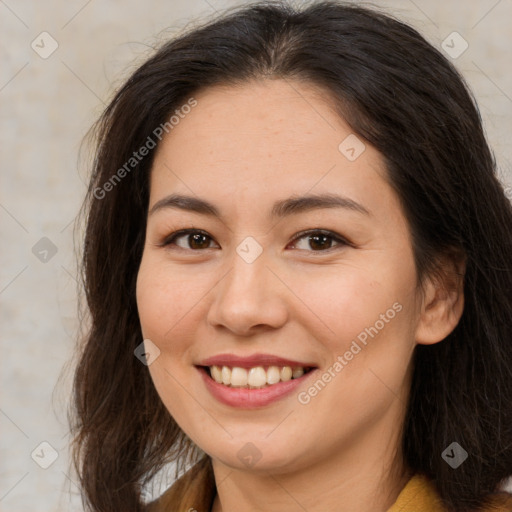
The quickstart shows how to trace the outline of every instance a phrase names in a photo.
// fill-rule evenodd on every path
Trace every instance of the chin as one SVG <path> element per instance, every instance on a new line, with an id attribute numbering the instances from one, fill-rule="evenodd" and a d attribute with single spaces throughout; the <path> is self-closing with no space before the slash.
<path id="1" fill-rule="evenodd" d="M 288 439 L 286 443 L 279 444 L 272 442 L 262 436 L 260 441 L 257 437 L 250 441 L 249 436 L 245 435 L 243 441 L 235 441 L 227 446 L 223 449 L 217 443 L 210 452 L 206 446 L 203 450 L 214 459 L 219 461 L 224 465 L 234 470 L 279 474 L 297 470 L 303 465 L 307 468 L 308 462 L 305 457 L 290 452 L 290 445 L 294 444 Z"/>

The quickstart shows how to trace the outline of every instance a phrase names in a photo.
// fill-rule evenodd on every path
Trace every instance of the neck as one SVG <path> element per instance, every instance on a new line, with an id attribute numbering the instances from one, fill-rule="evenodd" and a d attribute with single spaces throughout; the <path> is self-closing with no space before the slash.
<path id="1" fill-rule="evenodd" d="M 251 471 L 228 467 L 216 458 L 212 460 L 217 490 L 212 512 L 297 512 L 305 510 L 309 512 L 324 512 L 328 511 L 345 512 L 386 512 L 392 505 L 411 476 L 403 464 L 398 434 L 393 431 L 386 434 L 380 426 L 370 435 L 354 436 L 346 446 L 333 451 L 331 456 L 303 466 L 297 463 L 295 471 Z"/>

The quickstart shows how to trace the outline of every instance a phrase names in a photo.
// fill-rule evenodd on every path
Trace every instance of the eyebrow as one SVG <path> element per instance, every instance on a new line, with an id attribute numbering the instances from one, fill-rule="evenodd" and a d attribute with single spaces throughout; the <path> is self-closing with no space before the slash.
<path id="1" fill-rule="evenodd" d="M 357 212 L 366 215 L 371 216 L 370 211 L 362 205 L 351 199 L 346 197 L 330 193 L 299 196 L 293 196 L 289 198 L 275 202 L 271 211 L 271 217 L 283 218 L 292 215 L 298 214 L 317 209 L 337 208 L 341 208 Z M 170 208 L 175 208 L 221 219 L 222 217 L 217 207 L 205 200 L 196 197 L 178 194 L 173 194 L 163 198 L 154 204 L 149 213 L 149 216 L 160 210 Z"/>

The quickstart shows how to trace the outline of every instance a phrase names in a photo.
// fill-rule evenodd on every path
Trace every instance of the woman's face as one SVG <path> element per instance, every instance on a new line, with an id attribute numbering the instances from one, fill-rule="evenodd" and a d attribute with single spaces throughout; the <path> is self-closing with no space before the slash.
<path id="1" fill-rule="evenodd" d="M 410 234 L 396 194 L 384 179 L 384 161 L 376 150 L 355 137 L 350 127 L 331 110 L 319 91 L 306 83 L 271 80 L 237 87 L 215 87 L 196 95 L 197 105 L 175 125 L 159 146 L 152 169 L 146 240 L 137 283 L 137 300 L 143 336 L 161 351 L 149 368 L 154 384 L 167 409 L 186 434 L 209 455 L 228 466 L 284 472 L 338 457 L 373 460 L 397 442 L 410 383 L 411 359 L 420 312 Z M 172 238 L 174 232 L 187 229 L 193 232 Z"/>

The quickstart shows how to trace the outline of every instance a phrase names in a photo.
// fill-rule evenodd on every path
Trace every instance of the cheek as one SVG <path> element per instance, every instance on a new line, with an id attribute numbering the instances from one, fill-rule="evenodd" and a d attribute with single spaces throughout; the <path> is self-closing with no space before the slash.
<path id="1" fill-rule="evenodd" d="M 415 320 L 414 297 L 416 273 L 412 261 L 392 257 L 381 260 L 380 264 L 344 267 L 332 274 L 334 278 L 330 280 L 324 279 L 317 281 L 322 287 L 313 287 L 314 280 L 304 281 L 304 286 L 300 293 L 312 300 L 308 304 L 315 315 L 308 315 L 316 325 L 326 325 L 321 332 L 317 327 L 317 333 L 326 332 L 325 336 L 317 337 L 328 351 L 327 366 L 331 368 L 332 384 L 317 405 L 325 400 L 329 403 L 325 408 L 319 407 L 319 415 L 324 410 L 333 411 L 342 401 L 346 406 L 345 412 L 351 411 L 355 418 L 380 409 L 379 403 L 387 404 L 405 383 L 407 371 L 414 347 L 414 324 Z M 337 368 L 330 367 L 337 361 Z M 350 395 L 346 396 L 347 389 L 351 390 Z M 316 391 L 311 389 L 311 394 L 315 395 Z"/>
<path id="2" fill-rule="evenodd" d="M 143 257 L 137 279 L 137 302 L 138 312 L 144 337 L 152 339 L 162 349 L 161 344 L 167 343 L 177 326 L 186 319 L 187 312 L 192 308 L 194 298 L 199 292 L 194 290 L 193 283 L 181 277 L 179 272 L 166 269 L 166 265 L 149 257 Z"/>
<path id="3" fill-rule="evenodd" d="M 173 414 L 187 407 L 186 399 L 190 397 L 183 389 L 182 384 L 194 378 L 197 371 L 193 365 L 195 360 L 194 353 L 198 326 L 205 315 L 205 294 L 214 285 L 203 279 L 195 279 L 188 273 L 183 272 L 157 256 L 150 254 L 142 259 L 137 279 L 137 304 L 143 337 L 151 340 L 160 350 L 159 358 L 148 367 L 156 388 L 169 411 Z M 195 392 L 192 388 L 188 387 L 188 392 Z"/>
<path id="4" fill-rule="evenodd" d="M 189 343 L 185 330 L 190 318 L 191 302 L 196 294 L 191 289 L 190 283 L 179 277 L 179 273 L 166 271 L 165 266 L 149 257 L 143 257 L 137 279 L 137 307 L 143 335 L 145 339 L 150 339 L 160 349 L 160 354 L 148 368 L 155 387 L 166 408 L 181 427 L 190 431 L 190 415 L 183 412 L 194 409 L 194 401 L 190 399 L 191 388 L 187 394 L 181 384 L 191 377 L 187 372 L 193 371 L 192 366 L 183 364 L 187 359 L 186 354 Z M 191 416 L 205 414 L 200 410 L 193 410 Z"/>
<path id="5" fill-rule="evenodd" d="M 137 282 L 137 305 L 139 317 L 144 338 L 148 338 L 155 342 L 161 338 L 161 333 L 165 331 L 173 322 L 173 309 L 168 306 L 167 301 L 169 300 L 167 286 L 166 282 L 158 279 L 158 273 L 149 270 L 149 265 L 144 265 L 144 259 L 139 271 Z"/>
<path id="6" fill-rule="evenodd" d="M 376 324 L 379 332 L 395 330 L 405 317 L 404 311 L 410 293 L 413 274 L 406 268 L 397 269 L 385 261 L 380 265 L 341 265 L 336 268 L 327 268 L 306 276 L 302 275 L 288 276 L 288 281 L 294 283 L 293 292 L 299 300 L 293 302 L 300 304 L 300 321 L 304 327 L 316 333 L 315 337 L 324 344 L 329 343 L 331 352 L 339 352 L 361 333 L 364 340 L 364 332 Z M 398 302 L 401 306 L 393 307 Z M 399 314 L 396 309 L 401 309 Z M 299 308 L 295 313 L 299 314 Z"/>
<path id="7" fill-rule="evenodd" d="M 318 409 L 333 411 L 340 403 L 344 404 L 340 417 L 350 414 L 359 419 L 365 417 L 369 420 L 383 413 L 403 390 L 407 383 L 407 374 L 414 347 L 414 329 L 415 313 L 413 297 L 414 287 L 414 269 L 403 267 L 401 272 L 390 267 L 384 272 L 367 273 L 351 280 L 346 280 L 343 284 L 351 283 L 342 292 L 331 296 L 338 298 L 329 306 L 333 319 L 338 310 L 338 315 L 334 330 L 338 336 L 330 338 L 329 351 L 333 361 L 338 361 L 332 385 L 324 397 L 326 402 Z"/>

